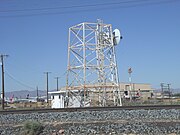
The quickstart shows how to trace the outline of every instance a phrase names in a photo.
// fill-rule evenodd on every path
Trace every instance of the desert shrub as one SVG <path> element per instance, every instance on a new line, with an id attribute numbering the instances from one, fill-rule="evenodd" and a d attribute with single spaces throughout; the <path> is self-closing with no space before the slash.
<path id="1" fill-rule="evenodd" d="M 43 127 L 41 123 L 36 121 L 26 121 L 24 124 L 23 131 L 21 135 L 38 135 L 43 131 Z"/>

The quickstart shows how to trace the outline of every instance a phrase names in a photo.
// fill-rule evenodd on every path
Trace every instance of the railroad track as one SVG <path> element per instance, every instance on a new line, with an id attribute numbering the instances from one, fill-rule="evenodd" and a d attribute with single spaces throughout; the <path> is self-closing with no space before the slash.
<path id="1" fill-rule="evenodd" d="M 74 108 L 65 108 L 53 109 L 49 108 L 41 109 L 30 109 L 14 110 L 6 110 L 0 111 L 0 114 L 18 114 L 35 113 L 41 113 L 58 112 L 72 112 L 89 111 L 101 111 L 118 110 L 138 110 L 142 109 L 146 110 L 150 110 L 167 109 L 180 109 L 180 105 L 155 105 L 153 106 L 117 106 L 101 107 L 90 107 Z"/>

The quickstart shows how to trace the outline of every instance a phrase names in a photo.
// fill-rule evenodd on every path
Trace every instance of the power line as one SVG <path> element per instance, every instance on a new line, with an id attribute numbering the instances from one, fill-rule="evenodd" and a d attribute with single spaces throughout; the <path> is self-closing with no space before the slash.
<path id="1" fill-rule="evenodd" d="M 11 74 L 6 70 L 5 69 L 5 74 L 10 78 L 20 85 L 25 87 L 29 89 L 36 90 L 35 88 L 27 84 L 26 84 L 23 82 L 17 79 Z M 65 75 L 67 71 L 63 73 L 59 78 L 60 79 Z"/>
<path id="2" fill-rule="evenodd" d="M 154 5 L 166 4 L 169 3 L 180 2 L 179 0 L 163 0 L 157 1 L 157 0 L 153 2 L 149 0 L 146 1 L 142 0 L 135 0 L 131 1 L 125 1 L 114 3 L 106 3 L 98 4 L 80 5 L 73 6 L 61 7 L 43 8 L 29 9 L 11 10 L 1 10 L 0 13 L 16 12 L 29 11 L 41 11 L 50 10 L 65 9 L 82 8 L 84 9 L 70 10 L 70 11 L 52 12 L 40 13 L 28 14 L 18 15 L 4 16 L 0 16 L 1 17 L 25 17 L 32 16 L 49 15 L 61 14 L 74 13 L 81 12 L 94 11 L 98 11 L 107 9 L 124 8 L 129 8 L 145 6 Z M 98 9 L 87 9 L 87 7 L 93 7 Z M 102 7 L 100 8 L 97 6 L 105 6 L 107 7 Z M 120 5 L 120 4 L 124 4 L 125 5 Z M 127 5 L 127 4 L 131 4 L 132 5 Z M 112 7 L 113 6 L 115 7 Z"/>
<path id="3" fill-rule="evenodd" d="M 58 77 L 60 78 L 58 79 L 62 79 L 62 77 L 66 75 L 67 71 L 66 71 Z"/>
<path id="4" fill-rule="evenodd" d="M 69 6 L 59 7 L 50 7 L 40 8 L 26 9 L 9 10 L 0 10 L 0 12 L 14 12 L 29 11 L 37 11 L 52 10 L 61 9 L 76 8 L 87 7 L 102 6 L 111 5 L 122 4 L 126 4 L 140 2 L 144 2 L 144 0 L 132 0 L 128 1 L 115 2 L 111 3 L 104 3 L 94 4 L 80 5 Z"/>
<path id="5" fill-rule="evenodd" d="M 10 78 L 13 80 L 17 83 L 27 88 L 34 90 L 36 90 L 36 89 L 26 84 L 21 81 L 18 80 L 13 76 L 9 73 L 8 74 L 7 69 L 5 72 L 8 77 L 9 75 L 9 79 Z"/>

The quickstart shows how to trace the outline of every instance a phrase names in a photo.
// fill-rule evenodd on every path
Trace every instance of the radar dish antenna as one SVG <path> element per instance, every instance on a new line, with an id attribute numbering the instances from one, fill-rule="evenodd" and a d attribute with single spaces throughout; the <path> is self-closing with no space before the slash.
<path id="1" fill-rule="evenodd" d="M 119 43 L 122 38 L 120 31 L 117 29 L 116 28 L 113 32 L 113 44 L 115 45 L 119 44 Z"/>

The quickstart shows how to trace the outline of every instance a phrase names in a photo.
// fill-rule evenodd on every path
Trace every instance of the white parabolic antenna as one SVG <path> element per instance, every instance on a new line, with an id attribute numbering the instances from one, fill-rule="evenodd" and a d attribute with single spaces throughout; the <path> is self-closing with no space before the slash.
<path id="1" fill-rule="evenodd" d="M 116 28 L 113 32 L 113 44 L 115 45 L 119 44 L 119 43 L 122 38 L 122 37 L 119 30 L 117 29 Z"/>

